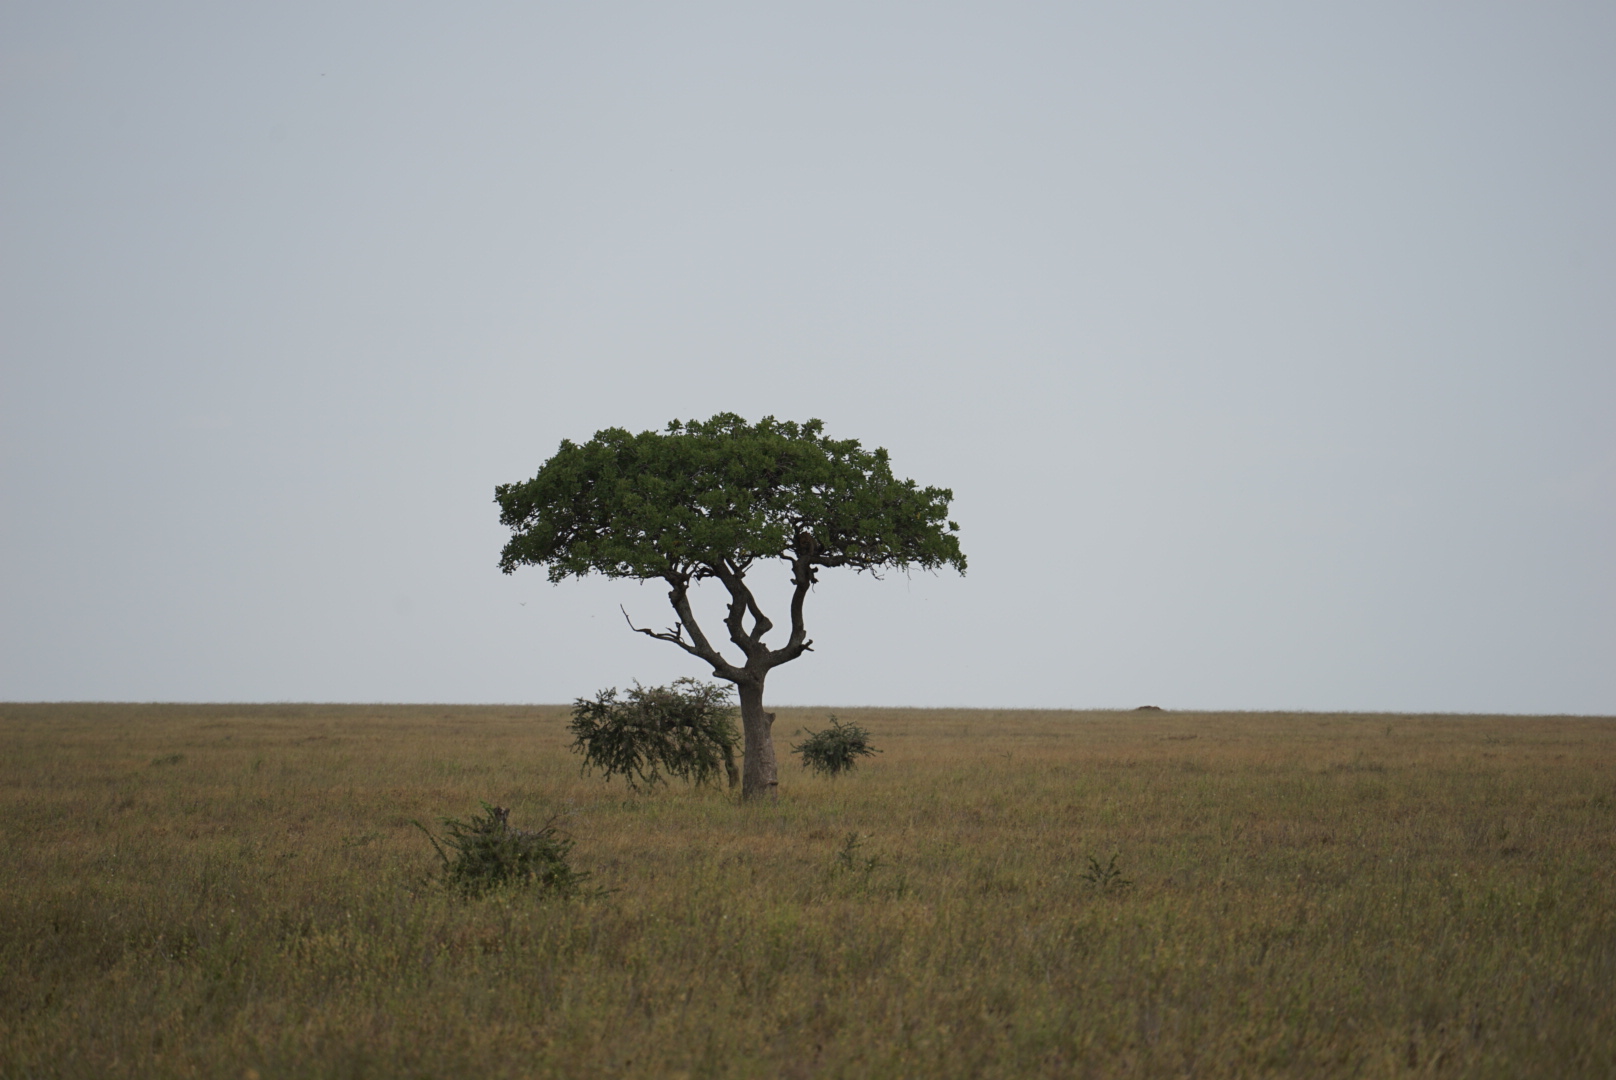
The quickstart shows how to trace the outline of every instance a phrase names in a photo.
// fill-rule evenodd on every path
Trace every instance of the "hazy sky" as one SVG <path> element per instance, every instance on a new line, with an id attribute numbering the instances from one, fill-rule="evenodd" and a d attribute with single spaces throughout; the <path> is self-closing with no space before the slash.
<path id="1" fill-rule="evenodd" d="M 826 421 L 829 434 L 889 448 L 898 474 L 953 489 L 969 576 L 824 574 L 808 611 L 816 651 L 770 676 L 774 703 L 1616 712 L 1616 6 L 1606 3 L 73 4 L 6 2 L 0 21 L 0 699 L 566 701 L 603 687 L 703 673 L 689 657 L 625 628 L 620 603 L 642 624 L 667 625 L 666 589 L 594 579 L 551 587 L 538 569 L 502 577 L 494 484 L 530 477 L 563 439 L 726 412 Z"/>

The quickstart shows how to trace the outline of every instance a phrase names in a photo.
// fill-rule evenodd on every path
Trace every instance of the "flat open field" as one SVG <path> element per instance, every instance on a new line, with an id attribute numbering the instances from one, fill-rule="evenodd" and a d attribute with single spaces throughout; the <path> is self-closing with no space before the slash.
<path id="1" fill-rule="evenodd" d="M 578 772 L 559 707 L 0 705 L 0 1077 L 199 1077 L 1348 1076 L 1616 1076 L 1616 720 L 1562 717 L 840 710 L 868 727 L 884 753 L 837 781 L 807 776 L 784 756 L 779 803 L 742 809 L 724 791 L 675 788 L 644 797 Z M 513 808 L 512 825 L 535 828 L 554 814 L 577 842 L 572 860 L 604 894 L 557 901 L 519 894 L 460 901 L 432 885 L 437 856 L 410 820 L 471 816 L 481 799 Z M 783 755 L 797 728 L 823 726 L 825 710 L 781 709 L 776 731 Z M 1090 856 L 1133 884 L 1098 884 Z"/>

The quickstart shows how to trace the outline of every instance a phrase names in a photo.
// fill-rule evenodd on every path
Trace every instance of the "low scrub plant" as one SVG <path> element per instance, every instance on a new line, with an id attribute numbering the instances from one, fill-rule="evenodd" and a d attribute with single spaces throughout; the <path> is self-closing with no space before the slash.
<path id="1" fill-rule="evenodd" d="M 542 892 L 560 895 L 575 894 L 589 874 L 572 869 L 568 858 L 575 842 L 558 834 L 553 818 L 537 831 L 519 830 L 509 826 L 509 810 L 483 802 L 483 812 L 466 821 L 446 817 L 441 819 L 446 834 L 440 839 L 418 822 L 412 822 L 426 835 L 442 861 L 446 886 L 470 898 L 504 887 L 533 887 Z"/>
<path id="2" fill-rule="evenodd" d="M 636 791 L 663 783 L 669 775 L 697 785 L 715 781 L 721 772 L 733 788 L 741 778 L 734 756 L 739 737 L 728 687 L 683 677 L 670 686 L 644 688 L 637 683 L 620 698 L 615 687 L 598 692 L 594 700 L 576 699 L 569 729 L 575 740 L 570 748 L 584 757 L 583 770 L 599 769 L 608 779 L 619 774 Z"/>
<path id="3" fill-rule="evenodd" d="M 803 766 L 818 775 L 836 776 L 852 770 L 860 758 L 881 752 L 870 746 L 870 734 L 856 722 L 843 723 L 832 713 L 830 726 L 817 732 L 809 731 L 808 738 L 801 743 L 792 745 L 791 751 L 800 756 Z"/>
<path id="4" fill-rule="evenodd" d="M 1133 880 L 1124 877 L 1121 869 L 1116 866 L 1119 853 L 1113 853 L 1108 861 L 1102 865 L 1093 855 L 1086 857 L 1090 867 L 1081 874 L 1082 880 L 1092 887 L 1103 892 L 1120 892 L 1132 886 Z"/>
<path id="5" fill-rule="evenodd" d="M 850 831 L 845 835 L 833 857 L 828 875 L 828 883 L 836 894 L 846 897 L 877 898 L 881 897 L 898 898 L 908 893 L 908 874 L 888 860 L 877 855 L 867 854 L 865 846 L 871 835 Z"/>
<path id="6" fill-rule="evenodd" d="M 867 836 L 862 836 L 855 831 L 850 831 L 846 835 L 835 856 L 833 870 L 862 873 L 867 875 L 882 865 L 882 861 L 877 856 L 865 856 L 860 853 Z"/>

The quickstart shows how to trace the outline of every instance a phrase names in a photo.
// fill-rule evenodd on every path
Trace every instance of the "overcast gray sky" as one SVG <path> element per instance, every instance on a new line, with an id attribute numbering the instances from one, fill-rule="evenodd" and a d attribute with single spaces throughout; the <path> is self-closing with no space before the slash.
<path id="1" fill-rule="evenodd" d="M 898 474 L 953 489 L 969 576 L 825 574 L 808 610 L 816 651 L 770 676 L 774 703 L 1616 712 L 1616 6 L 1605 3 L 1397 3 L 4 4 L 0 28 L 0 699 L 566 701 L 605 686 L 703 673 L 674 648 L 630 634 L 617 610 L 666 626 L 665 589 L 596 579 L 550 587 L 538 569 L 502 577 L 494 484 L 530 477 L 563 439 L 726 412 L 826 421 L 828 433 L 890 448 Z"/>

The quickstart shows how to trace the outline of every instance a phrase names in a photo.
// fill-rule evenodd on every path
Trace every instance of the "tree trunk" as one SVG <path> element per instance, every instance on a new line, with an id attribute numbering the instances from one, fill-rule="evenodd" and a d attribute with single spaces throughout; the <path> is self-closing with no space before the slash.
<path id="1" fill-rule="evenodd" d="M 742 789 L 742 801 L 773 800 L 777 792 L 777 767 L 772 735 L 773 714 L 763 710 L 763 683 L 760 678 L 756 683 L 741 683 L 737 687 L 740 700 L 744 742 Z"/>

